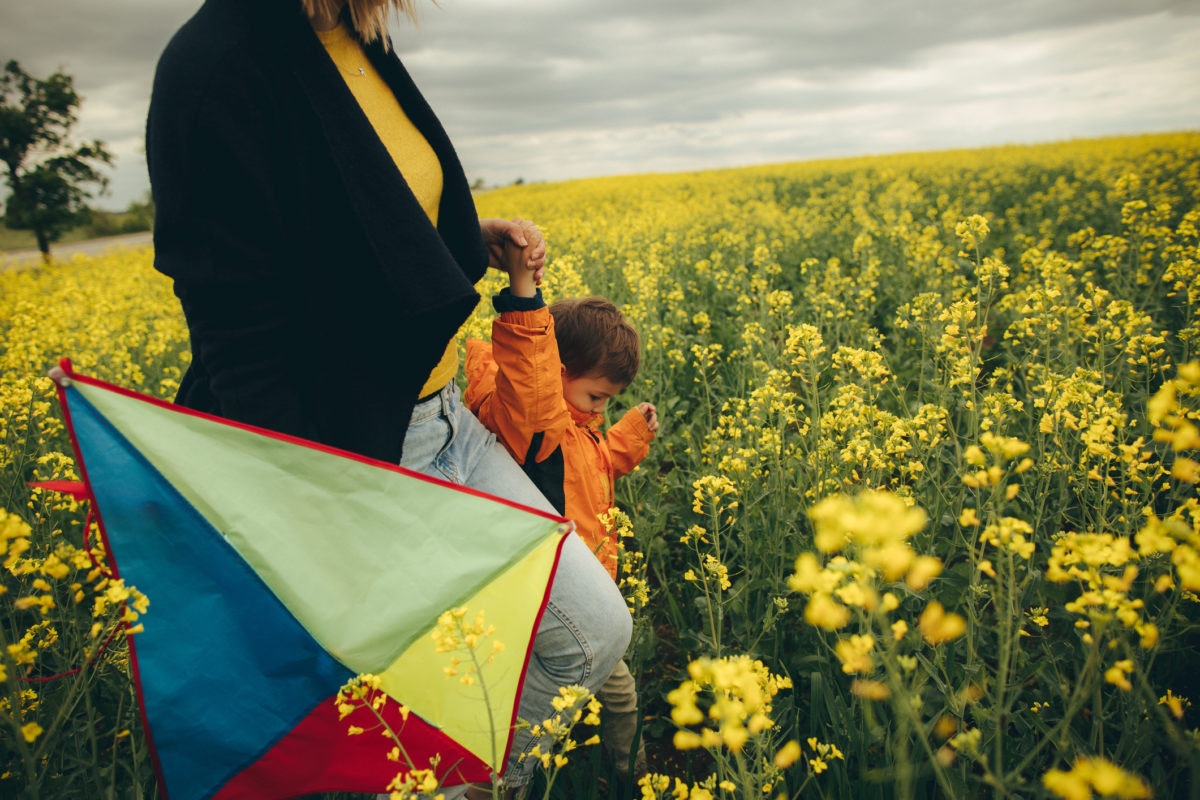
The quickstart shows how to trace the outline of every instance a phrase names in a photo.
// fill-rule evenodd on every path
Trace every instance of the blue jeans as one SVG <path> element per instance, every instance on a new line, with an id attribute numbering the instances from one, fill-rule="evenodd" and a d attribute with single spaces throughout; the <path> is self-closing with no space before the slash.
<path id="1" fill-rule="evenodd" d="M 535 724 L 554 716 L 552 702 L 561 686 L 580 684 L 595 692 L 605 683 L 624 654 L 631 636 L 631 614 L 610 576 L 580 538 L 572 533 L 564 543 L 548 604 L 539 627 L 519 703 L 519 718 Z M 405 438 L 401 466 L 553 513 L 554 509 L 492 434 L 461 402 L 457 385 L 452 380 L 440 393 L 416 406 Z M 522 763 L 520 758 L 533 744 L 527 728 L 517 732 L 506 772 L 506 785 L 519 787 L 528 782 L 535 759 Z"/>

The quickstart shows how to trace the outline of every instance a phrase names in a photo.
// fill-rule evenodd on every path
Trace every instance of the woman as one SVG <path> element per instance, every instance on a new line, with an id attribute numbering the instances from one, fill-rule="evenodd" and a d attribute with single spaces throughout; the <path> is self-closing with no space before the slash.
<path id="1" fill-rule="evenodd" d="M 478 219 L 463 170 L 441 126 L 388 44 L 385 25 L 391 9 L 412 16 L 414 0 L 208 0 L 170 42 L 159 63 L 147 126 L 147 153 L 156 212 L 156 267 L 173 279 L 191 334 L 192 360 L 176 399 L 189 407 L 411 467 L 543 509 L 550 507 L 507 454 L 458 401 L 456 332 L 479 298 L 473 286 L 508 241 L 528 249 L 530 268 L 539 270 L 545 256 L 539 233 L 526 236 L 515 222 Z M 576 536 L 570 536 L 564 550 L 520 702 L 519 717 L 536 722 L 549 717 L 557 687 L 578 682 L 595 690 L 611 672 L 629 642 L 630 618 L 610 579 Z M 526 782 L 518 757 L 530 740 L 522 732 L 507 769 L 511 787 Z"/>

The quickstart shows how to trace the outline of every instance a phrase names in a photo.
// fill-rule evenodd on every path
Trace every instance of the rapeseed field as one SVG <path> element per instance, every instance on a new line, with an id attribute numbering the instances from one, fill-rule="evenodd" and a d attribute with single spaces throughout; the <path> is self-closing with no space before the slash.
<path id="1" fill-rule="evenodd" d="M 642 798 L 1126 798 L 1195 796 L 1200 783 L 1199 680 L 1200 637 L 1200 133 L 1181 133 L 515 186 L 478 195 L 480 215 L 532 218 L 548 239 L 547 299 L 597 293 L 618 303 L 643 336 L 643 370 L 609 414 L 646 399 L 656 404 L 662 427 L 648 460 L 617 484 L 618 505 L 606 520 L 623 539 L 621 582 L 636 624 L 628 660 L 639 685 L 651 771 L 632 792 Z M 131 688 L 126 643 L 155 602 L 111 577 L 79 502 L 27 486 L 29 481 L 78 479 L 46 370 L 66 355 L 83 373 L 169 399 L 188 361 L 187 330 L 168 283 L 145 247 L 0 274 L 0 796 L 154 797 L 154 779 Z M 612 772 L 583 731 L 563 731 L 535 790 L 551 797 L 609 797 Z M 396 792 L 399 797 L 437 794 L 419 764 Z M 493 314 L 484 301 L 463 333 L 486 337 Z M 568 691 L 563 703 L 591 722 L 596 708 Z M 480 283 L 485 297 L 505 284 L 495 273 Z"/>

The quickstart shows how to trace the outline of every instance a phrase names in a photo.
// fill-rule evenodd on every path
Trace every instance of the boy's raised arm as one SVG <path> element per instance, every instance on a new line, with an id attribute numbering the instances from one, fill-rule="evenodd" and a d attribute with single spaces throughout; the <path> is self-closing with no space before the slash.
<path id="1" fill-rule="evenodd" d="M 545 244 L 539 228 L 532 222 L 518 218 L 512 221 L 520 227 L 522 236 L 526 243 L 523 247 L 512 237 L 504 239 L 501 246 L 496 252 L 500 266 L 509 276 L 510 284 L 510 292 L 513 296 L 530 298 L 535 296 L 537 287 L 541 282 L 544 271 Z"/>

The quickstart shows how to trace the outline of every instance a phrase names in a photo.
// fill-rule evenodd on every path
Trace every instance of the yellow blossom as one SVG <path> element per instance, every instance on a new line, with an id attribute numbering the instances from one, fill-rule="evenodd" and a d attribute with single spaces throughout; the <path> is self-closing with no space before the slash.
<path id="1" fill-rule="evenodd" d="M 776 754 L 774 758 L 774 763 L 777 768 L 782 769 L 786 769 L 796 762 L 800 758 L 801 754 L 800 744 L 794 740 L 789 740 Z"/>
<path id="2" fill-rule="evenodd" d="M 870 700 L 881 701 L 887 700 L 891 696 L 891 692 L 885 684 L 879 681 L 859 679 L 855 679 L 851 684 L 851 692 L 857 696 Z"/>
<path id="3" fill-rule="evenodd" d="M 1200 463 L 1192 459 L 1178 455 L 1173 463 L 1171 471 L 1171 475 L 1180 480 L 1190 484 L 1195 484 L 1200 482 Z"/>
<path id="4" fill-rule="evenodd" d="M 33 743 L 43 732 L 43 728 L 36 722 L 29 722 L 21 725 L 21 732 L 24 739 L 27 743 Z"/>
<path id="5" fill-rule="evenodd" d="M 848 674 L 863 673 L 870 672 L 874 666 L 869 652 L 874 648 L 875 642 L 872 637 L 864 635 L 855 635 L 848 638 L 838 640 L 835 645 L 835 651 L 842 664 L 842 671 Z"/>
<path id="6" fill-rule="evenodd" d="M 940 644 L 962 636 L 966 629 L 966 620 L 958 614 L 947 613 L 939 601 L 931 601 L 919 617 L 918 625 L 925 641 L 933 645 Z"/>
<path id="7" fill-rule="evenodd" d="M 1132 660 L 1127 659 L 1118 661 L 1105 672 L 1105 681 L 1129 692 L 1133 688 L 1127 676 L 1133 673 L 1134 667 Z"/>
<path id="8" fill-rule="evenodd" d="M 1122 800 L 1141 800 L 1152 796 L 1150 789 L 1141 778 L 1124 770 L 1101 757 L 1078 759 L 1069 771 L 1053 769 L 1043 775 L 1042 782 L 1049 791 L 1067 800 L 1090 800 L 1093 792 L 1102 797 L 1110 797 Z"/>
<path id="9" fill-rule="evenodd" d="M 823 569 L 815 553 L 805 552 L 796 558 L 794 573 L 788 579 L 788 587 L 796 592 L 806 594 L 831 592 L 838 584 L 841 579 L 837 573 Z"/>
<path id="10" fill-rule="evenodd" d="M 812 596 L 806 606 L 804 614 L 806 621 L 813 626 L 832 631 L 840 629 L 849 623 L 851 616 L 849 609 L 845 606 L 837 602 L 828 594 L 820 593 Z"/>
<path id="11" fill-rule="evenodd" d="M 1158 704 L 1166 706 L 1175 719 L 1182 719 L 1185 705 L 1190 707 L 1191 703 L 1186 699 L 1174 694 L 1172 690 L 1168 690 L 1166 694 L 1158 699 Z"/>
<path id="12" fill-rule="evenodd" d="M 905 579 L 908 586 L 915 591 L 919 591 L 927 587 L 934 578 L 942 573 L 942 561 L 934 556 L 919 556 L 914 561 Z"/>

